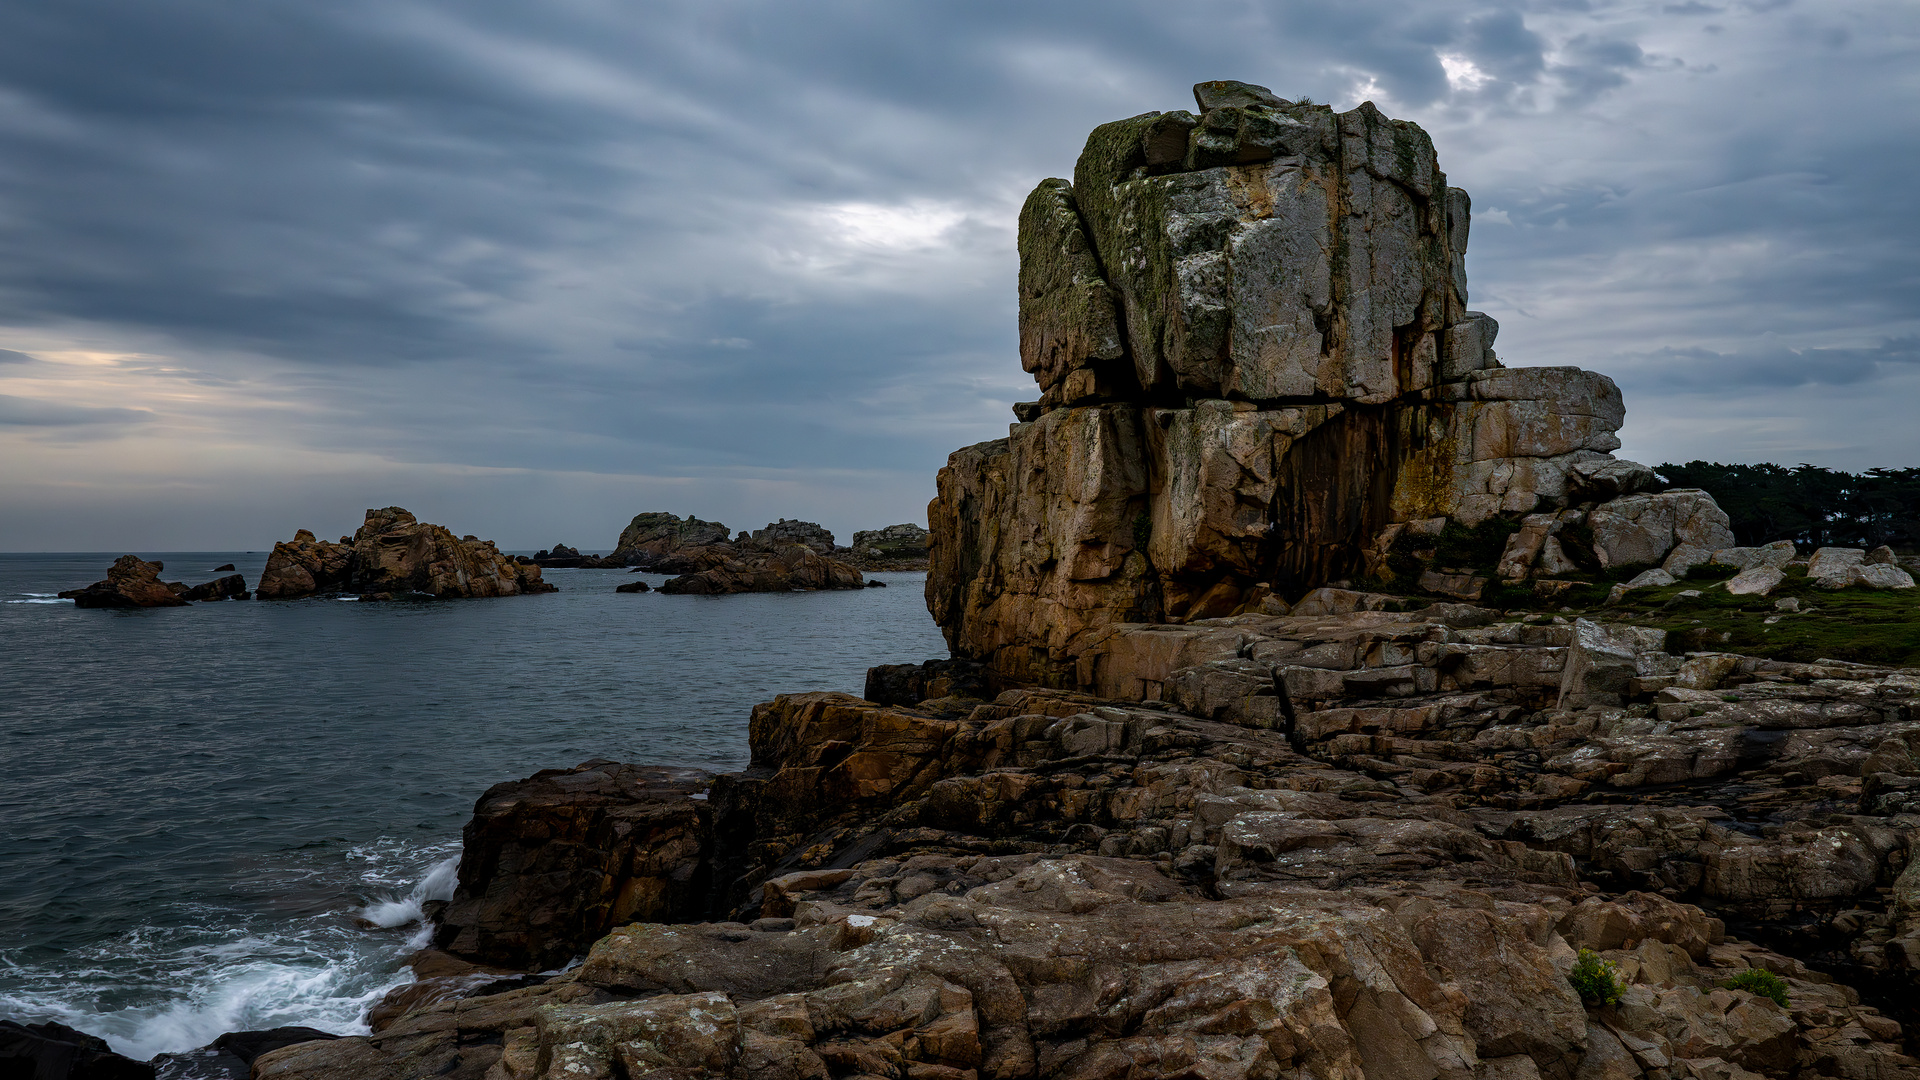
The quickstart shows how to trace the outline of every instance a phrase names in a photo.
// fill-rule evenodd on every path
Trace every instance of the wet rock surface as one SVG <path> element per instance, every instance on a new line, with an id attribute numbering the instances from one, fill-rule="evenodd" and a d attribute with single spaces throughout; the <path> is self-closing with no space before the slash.
<path id="1" fill-rule="evenodd" d="M 0 1019 L 0 1076 L 25 1080 L 154 1080 L 155 1068 L 150 1063 L 133 1061 L 112 1051 L 104 1040 L 55 1023 L 23 1024 Z"/>

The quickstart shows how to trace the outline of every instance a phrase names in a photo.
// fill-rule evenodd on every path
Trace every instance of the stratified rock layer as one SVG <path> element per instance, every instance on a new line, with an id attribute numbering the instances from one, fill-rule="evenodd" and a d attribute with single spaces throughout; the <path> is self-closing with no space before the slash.
<path id="1" fill-rule="evenodd" d="M 959 450 L 941 472 L 929 516 L 932 533 L 927 599 L 956 657 L 984 662 L 1003 685 L 1073 685 L 1071 670 L 1091 631 L 1117 621 L 1178 621 L 1226 615 L 1380 569 L 1395 527 L 1421 521 L 1471 525 L 1637 496 L 1658 481 L 1646 467 L 1612 459 L 1625 408 L 1611 379 L 1572 368 L 1503 369 L 1491 350 L 1498 324 L 1467 306 L 1468 195 L 1447 185 L 1427 134 L 1366 104 L 1347 112 L 1283 100 L 1256 86 L 1222 82 L 1195 87 L 1200 112 L 1149 113 L 1095 129 L 1068 180 L 1043 180 L 1020 213 L 1020 359 L 1043 393 L 1022 406 L 1008 438 Z M 1642 531 L 1674 546 L 1678 525 L 1665 502 Z M 1437 591 L 1477 597 L 1469 572 L 1440 570 Z M 1650 540 L 1628 554 L 1659 563 Z"/>
<path id="2" fill-rule="evenodd" d="M 1114 627 L 1091 675 L 1115 699 L 1036 689 L 891 707 L 837 693 L 787 695 L 754 710 L 751 767 L 695 792 L 685 777 L 598 762 L 492 790 L 476 810 L 456 898 L 440 933 L 474 961 L 537 964 L 584 952 L 583 964 L 540 985 L 423 1004 L 364 1037 L 278 1050 L 255 1063 L 261 1080 L 425 1076 L 543 1080 L 578 1077 L 1125 1077 L 1653 1080 L 1920 1080 L 1898 1020 L 1861 1001 L 1858 984 L 1907 1010 L 1920 942 L 1920 872 L 1909 870 L 1920 791 L 1920 686 L 1909 673 L 1667 653 L 1658 632 L 1594 624 L 1506 623 L 1464 604 L 1411 613 L 1357 610 L 1367 599 L 1350 593 L 1302 603 L 1349 613 Z M 569 895 L 593 918 L 506 919 L 548 935 L 533 953 L 524 938 L 471 936 L 465 911 L 562 911 Z M 1581 948 L 1616 966 L 1618 1003 L 1582 1002 L 1567 976 Z M 602 933 L 611 900 L 632 890 L 666 900 L 653 917 Z M 1723 983 L 1755 968 L 1780 975 L 1787 1005 Z"/>

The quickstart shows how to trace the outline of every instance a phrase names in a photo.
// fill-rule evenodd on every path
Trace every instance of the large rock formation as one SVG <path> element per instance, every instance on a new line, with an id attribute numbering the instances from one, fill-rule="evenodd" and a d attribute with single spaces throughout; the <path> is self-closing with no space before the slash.
<path id="1" fill-rule="evenodd" d="M 644 512 L 635 516 L 619 536 L 614 550 L 606 559 L 610 563 L 649 567 L 666 556 L 685 548 L 698 548 L 728 543 L 731 535 L 723 523 L 703 521 L 691 515 L 685 519 L 665 512 Z"/>
<path id="2" fill-rule="evenodd" d="M 787 544 L 800 544 L 823 556 L 832 556 L 837 550 L 833 534 L 817 523 L 784 518 L 750 534 L 750 539 L 756 544 L 771 548 Z"/>
<path id="3" fill-rule="evenodd" d="M 1004 683 L 1065 685 L 1090 633 L 1119 621 L 1178 621 L 1223 615 L 1379 569 L 1400 525 L 1471 527 L 1630 497 L 1656 482 L 1650 469 L 1612 459 L 1625 408 L 1607 377 L 1571 368 L 1504 369 L 1491 350 L 1498 324 L 1467 306 L 1468 195 L 1447 185 L 1427 134 L 1366 104 L 1348 112 L 1283 100 L 1258 87 L 1221 81 L 1195 87 L 1199 112 L 1151 113 L 1101 126 L 1090 135 L 1071 180 L 1043 180 L 1020 213 L 1020 359 L 1043 393 L 1023 406 L 1008 438 L 959 450 L 941 473 L 933 505 L 929 603 L 956 656 L 986 662 Z M 1632 534 L 1602 558 L 1659 562 L 1689 522 L 1663 503 L 1616 512 Z M 1683 540 L 1731 547 L 1721 530 Z"/>
<path id="4" fill-rule="evenodd" d="M 365 521 L 352 538 L 344 537 L 337 543 L 316 540 L 311 531 L 300 529 L 292 541 L 275 543 L 257 590 L 260 599 L 289 599 L 334 592 L 347 592 L 370 596 L 418 595 L 445 598 L 506 596 L 556 591 L 542 579 L 540 566 L 504 555 L 492 542 L 471 536 L 457 537 L 442 526 L 419 522 L 410 512 L 398 507 L 367 510 Z"/>

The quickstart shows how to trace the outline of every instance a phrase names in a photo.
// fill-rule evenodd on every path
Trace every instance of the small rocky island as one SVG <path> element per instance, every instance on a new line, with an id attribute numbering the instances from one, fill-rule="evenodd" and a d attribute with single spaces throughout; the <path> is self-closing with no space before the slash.
<path id="1" fill-rule="evenodd" d="M 562 543 L 536 554 L 532 560 L 544 567 L 615 568 L 623 567 L 678 576 L 660 587 L 662 593 L 701 594 L 848 589 L 880 584 L 864 580 L 862 570 L 926 570 L 930 533 L 910 523 L 856 533 L 854 547 L 837 546 L 833 534 L 816 523 L 784 518 L 759 530 L 731 535 L 725 524 L 655 511 L 636 515 L 620 535 L 613 551 L 605 556 L 586 555 Z"/>
<path id="2" fill-rule="evenodd" d="M 235 573 L 191 587 L 179 582 L 163 582 L 159 580 L 165 564 L 158 561 L 149 562 L 132 555 L 121 556 L 109 569 L 106 578 L 81 589 L 58 592 L 61 599 L 72 599 L 78 608 L 133 608 L 183 606 L 197 601 L 244 600 L 250 597 L 243 575 Z M 233 570 L 231 563 L 221 569 Z"/>
<path id="3" fill-rule="evenodd" d="M 1196 86 L 1197 112 L 1151 113 L 1096 128 L 1071 180 L 1042 181 L 1019 220 L 1021 358 L 1042 389 L 1005 438 L 956 451 L 938 479 L 926 593 L 952 657 L 871 671 L 864 694 L 786 694 L 752 711 L 749 768 L 730 774 L 598 760 L 494 786 L 474 806 L 452 902 L 436 906 L 420 978 L 373 1011 L 370 1036 L 290 1044 L 253 1059 L 255 1080 L 842 1080 L 1760 1080 L 1920 1080 L 1910 1041 L 1920 1010 L 1920 670 L 1726 649 L 1713 620 L 1801 617 L 1721 584 L 1758 567 L 1780 571 L 1782 594 L 1912 603 L 1884 557 L 1737 549 L 1713 500 L 1611 456 L 1625 407 L 1610 379 L 1572 368 L 1503 368 L 1492 353 L 1493 320 L 1466 309 L 1467 194 L 1447 185 L 1425 132 L 1365 104 L 1344 114 L 1231 81 Z M 720 546 L 723 526 L 655 518 L 628 531 L 654 564 Z"/>
<path id="4" fill-rule="evenodd" d="M 442 526 L 421 522 L 399 506 L 368 510 L 363 524 L 352 537 L 342 536 L 337 543 L 319 540 L 308 530 L 300 529 L 291 541 L 276 542 L 263 571 L 256 595 L 262 600 L 291 599 L 328 594 L 358 594 L 361 599 L 497 597 L 556 591 L 532 560 L 507 556 L 492 542 L 470 535 L 459 538 Z"/>

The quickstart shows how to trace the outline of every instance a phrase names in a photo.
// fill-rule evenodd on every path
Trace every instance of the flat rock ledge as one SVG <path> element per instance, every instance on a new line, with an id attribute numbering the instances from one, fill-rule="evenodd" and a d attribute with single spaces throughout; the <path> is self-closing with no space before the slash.
<path id="1" fill-rule="evenodd" d="M 920 674 L 880 668 L 870 684 L 888 703 L 829 693 L 785 695 L 754 710 L 749 769 L 722 775 L 596 762 L 492 788 L 467 829 L 458 895 L 439 915 L 436 942 L 453 972 L 402 989 L 418 1006 L 382 1011 L 374 1035 L 291 1046 L 260 1056 L 253 1075 L 264 1078 L 858 1077 L 1561 1078 L 1920 1080 L 1904 1039 L 1920 989 L 1920 865 L 1909 861 L 1920 816 L 1920 674 L 1839 664 L 1788 665 L 1712 653 L 1669 654 L 1661 632 L 1595 623 L 1501 622 L 1482 609 L 1451 603 L 1424 612 L 1252 617 L 1115 629 L 1092 661 L 1102 694 L 1023 688 L 976 700 L 979 667 L 943 660 Z M 1594 950 L 1618 972 L 1618 1001 L 1583 1001 L 1567 978 L 1580 949 Z M 1755 969 L 1780 977 L 1787 1004 L 1724 983 Z M 549 972 L 519 981 L 472 974 L 466 963 Z"/>

